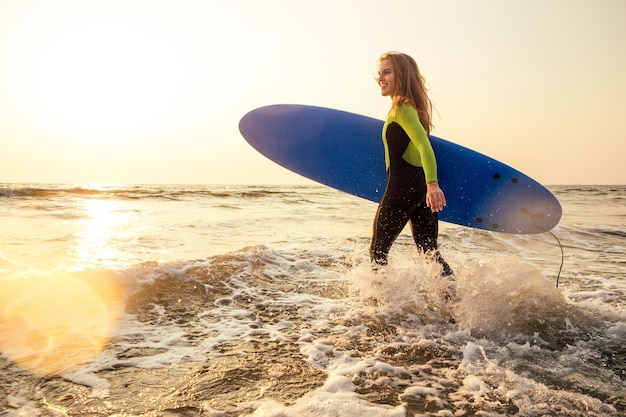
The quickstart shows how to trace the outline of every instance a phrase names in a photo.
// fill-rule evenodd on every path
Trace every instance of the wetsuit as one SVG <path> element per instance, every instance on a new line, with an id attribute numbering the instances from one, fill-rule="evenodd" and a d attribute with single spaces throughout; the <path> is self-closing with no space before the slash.
<path id="1" fill-rule="evenodd" d="M 376 214 L 370 251 L 372 262 L 386 266 L 388 253 L 393 243 L 408 222 L 410 222 L 413 237 L 419 251 L 434 257 L 443 267 L 442 275 L 449 275 L 453 272 L 437 251 L 438 215 L 426 205 L 427 182 L 437 182 L 437 171 L 435 155 L 427 135 L 419 120 L 416 108 L 409 104 L 402 104 L 387 119 L 382 131 L 387 171 L 387 185 Z"/>

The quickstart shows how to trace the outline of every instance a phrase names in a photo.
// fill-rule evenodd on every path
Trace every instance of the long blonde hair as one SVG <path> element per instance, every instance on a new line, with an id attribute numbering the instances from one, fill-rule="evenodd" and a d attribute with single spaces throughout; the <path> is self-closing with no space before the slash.
<path id="1" fill-rule="evenodd" d="M 432 105 L 427 94 L 424 77 L 420 73 L 417 63 L 412 57 L 406 54 L 397 52 L 388 52 L 381 55 L 378 60 L 379 68 L 383 61 L 389 59 L 393 63 L 395 74 L 396 90 L 392 97 L 392 107 L 390 111 L 391 113 L 400 105 L 407 103 L 414 105 L 417 110 L 420 121 L 428 135 L 433 127 L 431 118 L 432 110 Z"/>

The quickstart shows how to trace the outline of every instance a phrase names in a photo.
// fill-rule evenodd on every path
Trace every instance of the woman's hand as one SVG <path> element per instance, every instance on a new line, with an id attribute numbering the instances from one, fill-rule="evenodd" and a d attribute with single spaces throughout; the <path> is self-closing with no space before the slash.
<path id="1" fill-rule="evenodd" d="M 442 210 L 446 203 L 445 197 L 443 192 L 440 188 L 438 182 L 432 182 L 427 184 L 426 203 L 429 208 L 434 212 L 438 212 Z"/>

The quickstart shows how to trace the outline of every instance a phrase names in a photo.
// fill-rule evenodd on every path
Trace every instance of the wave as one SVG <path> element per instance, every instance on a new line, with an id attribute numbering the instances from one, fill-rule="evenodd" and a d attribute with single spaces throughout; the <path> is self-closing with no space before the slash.
<path id="1" fill-rule="evenodd" d="M 450 304 L 440 295 L 449 283 L 436 277 L 433 263 L 413 256 L 396 256 L 393 266 L 373 272 L 360 251 L 325 249 L 275 250 L 261 245 L 197 260 L 142 263 L 122 271 L 89 271 L 74 275 L 115 306 L 122 307 L 110 339 L 95 358 L 72 370 L 63 361 L 59 378 L 41 378 L 11 367 L 0 356 L 1 382 L 12 399 L 20 398 L 14 391 L 37 393 L 22 399 L 37 409 L 65 409 L 70 416 L 86 411 L 102 414 L 144 415 L 161 411 L 223 415 L 294 416 L 298 415 L 354 415 L 350 410 L 362 410 L 360 415 L 391 416 L 424 413 L 429 416 L 446 415 L 459 410 L 528 415 L 552 413 L 612 415 L 624 410 L 623 339 L 626 329 L 619 314 L 587 304 L 573 304 L 536 269 L 514 257 L 495 257 L 467 262 L 456 270 L 457 302 Z M 327 412 L 316 414 L 320 400 Z M 107 281 L 117 283 L 116 291 L 103 283 Z M 32 289 L 16 293 L 26 297 Z M 54 324 L 57 334 L 61 325 L 58 320 Z M 6 381 L 20 381 L 9 388 Z"/>
<path id="2" fill-rule="evenodd" d="M 305 190 L 314 190 L 321 186 L 313 185 L 291 185 L 283 186 L 245 185 L 210 185 L 143 184 L 129 185 L 103 184 L 82 184 L 78 185 L 56 184 L 19 184 L 0 184 L 0 197 L 44 198 L 59 196 L 107 196 L 123 198 L 168 198 L 173 199 L 199 195 L 218 197 L 228 197 L 259 198 L 292 192 L 299 193 Z M 594 196 L 609 196 L 618 200 L 626 198 L 626 185 L 600 185 L 596 186 L 574 185 L 561 185 L 549 187 L 555 194 L 560 195 L 580 194 Z"/>
<path id="3" fill-rule="evenodd" d="M 558 196 L 572 194 L 570 195 L 593 196 L 611 196 L 617 194 L 618 198 L 621 194 L 622 199 L 625 195 L 626 191 L 626 185 L 559 185 L 557 186 L 549 186 L 548 188 Z"/>
<path id="4" fill-rule="evenodd" d="M 208 185 L 196 186 L 164 185 L 146 185 L 118 186 L 114 185 L 98 186 L 81 185 L 77 186 L 55 185 L 14 185 L 2 184 L 0 188 L 0 198 L 19 198 L 42 199 L 61 197 L 83 197 L 106 198 L 133 199 L 147 198 L 173 200 L 179 200 L 197 197 L 230 198 L 261 198 L 300 192 L 303 187 L 293 186 L 289 190 L 274 186 L 236 186 L 230 187 L 221 185 L 213 186 Z"/>

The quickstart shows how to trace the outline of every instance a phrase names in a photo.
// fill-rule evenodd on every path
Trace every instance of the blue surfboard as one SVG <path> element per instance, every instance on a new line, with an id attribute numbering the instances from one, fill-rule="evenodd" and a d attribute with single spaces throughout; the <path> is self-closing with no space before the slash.
<path id="1" fill-rule="evenodd" d="M 250 145 L 269 159 L 290 170 L 322 184 L 378 203 L 385 189 L 386 171 L 381 133 L 384 121 L 344 111 L 306 105 L 284 104 L 266 106 L 251 111 L 242 118 L 239 125 L 240 132 Z M 497 232 L 523 234 L 542 233 L 558 225 L 562 211 L 558 201 L 550 191 L 526 175 L 490 157 L 438 137 L 429 136 L 437 159 L 439 182 L 446 196 L 447 205 L 439 215 L 440 220 L 464 226 Z"/>

